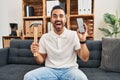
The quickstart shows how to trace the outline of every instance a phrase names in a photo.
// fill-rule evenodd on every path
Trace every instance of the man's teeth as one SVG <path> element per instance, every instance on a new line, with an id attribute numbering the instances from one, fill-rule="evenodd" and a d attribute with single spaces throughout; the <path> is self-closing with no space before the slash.
<path id="1" fill-rule="evenodd" d="M 55 25 L 59 25 L 61 24 L 57 24 Z"/>
<path id="2" fill-rule="evenodd" d="M 61 25 L 61 23 L 56 23 L 56 25 Z"/>

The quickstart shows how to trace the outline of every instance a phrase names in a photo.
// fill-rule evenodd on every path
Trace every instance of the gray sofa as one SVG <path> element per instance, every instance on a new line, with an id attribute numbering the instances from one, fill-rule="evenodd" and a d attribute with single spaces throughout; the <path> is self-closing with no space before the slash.
<path id="1" fill-rule="evenodd" d="M 0 49 L 0 80 L 23 80 L 24 74 L 31 70 L 44 66 L 44 64 L 38 65 L 35 61 L 30 50 L 30 46 L 33 41 L 34 40 L 25 40 L 13 39 L 12 41 L 11 39 L 10 47 L 6 48 L 4 48 Z M 100 68 L 99 68 L 101 60 L 101 57 L 102 45 L 101 41 L 89 40 L 87 41 L 87 45 L 90 51 L 90 58 L 88 62 L 82 62 L 78 57 L 77 63 L 78 61 L 79 67 L 87 76 L 89 80 L 120 80 L 120 73 L 114 72 L 109 72 L 105 71 Z"/>

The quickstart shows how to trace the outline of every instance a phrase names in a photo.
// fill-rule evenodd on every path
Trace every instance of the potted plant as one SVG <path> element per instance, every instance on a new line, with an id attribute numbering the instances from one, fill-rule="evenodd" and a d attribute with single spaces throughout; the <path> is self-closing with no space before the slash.
<path id="1" fill-rule="evenodd" d="M 108 36 L 113 37 L 113 35 L 116 39 L 117 37 L 120 32 L 120 16 L 119 18 L 117 14 L 115 15 L 109 13 L 105 13 L 104 16 L 104 21 L 108 24 L 106 25 L 109 25 L 104 28 L 97 28 L 101 31 L 102 31 L 105 36 Z M 108 27 L 109 27 L 109 28 L 108 29 Z"/>

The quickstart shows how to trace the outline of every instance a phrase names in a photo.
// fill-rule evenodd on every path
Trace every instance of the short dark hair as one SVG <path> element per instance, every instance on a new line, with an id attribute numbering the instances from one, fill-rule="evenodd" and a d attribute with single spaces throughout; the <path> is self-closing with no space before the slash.
<path id="1" fill-rule="evenodd" d="M 52 15 L 53 10 L 58 9 L 60 9 L 64 11 L 65 12 L 64 8 L 59 5 L 57 5 L 53 7 L 51 11 L 51 15 Z"/>

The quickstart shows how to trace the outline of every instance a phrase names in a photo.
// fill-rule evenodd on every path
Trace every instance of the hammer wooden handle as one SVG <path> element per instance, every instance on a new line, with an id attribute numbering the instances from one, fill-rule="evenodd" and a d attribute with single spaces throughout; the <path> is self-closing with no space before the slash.
<path id="1" fill-rule="evenodd" d="M 34 27 L 34 43 L 38 43 L 38 27 Z M 34 53 L 34 56 L 37 56 L 38 53 Z"/>

